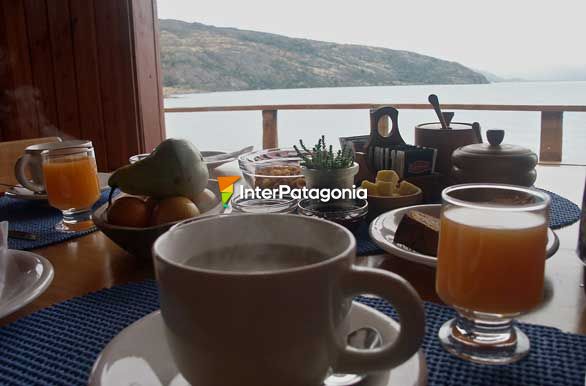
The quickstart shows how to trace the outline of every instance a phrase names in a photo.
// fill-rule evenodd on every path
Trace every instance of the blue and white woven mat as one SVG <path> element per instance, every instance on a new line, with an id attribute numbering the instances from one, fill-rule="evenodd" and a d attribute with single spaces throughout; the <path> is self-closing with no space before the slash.
<path id="1" fill-rule="evenodd" d="M 60 385 L 67 386 L 86 385 L 93 364 L 100 352 L 114 336 L 131 323 L 158 309 L 158 291 L 154 281 L 148 281 L 119 286 L 70 300 L 42 310 L 0 329 L 0 385 Z M 423 345 L 428 367 L 430 386 L 583 386 L 586 367 L 586 337 L 563 333 L 556 329 L 536 325 L 520 324 L 520 328 L 528 334 L 531 342 L 531 351 L 529 356 L 516 364 L 504 366 L 481 366 L 462 361 L 450 355 L 441 348 L 437 339 L 437 332 L 441 324 L 453 316 L 453 311 L 447 307 L 426 302 L 427 330 Z M 359 297 L 358 300 L 390 316 L 395 317 L 394 311 L 385 301 L 374 298 Z"/>
<path id="2" fill-rule="evenodd" d="M 10 238 L 8 240 L 8 247 L 11 249 L 28 250 L 42 247 L 72 239 L 90 233 L 95 230 L 70 233 L 59 232 L 54 229 L 55 225 L 62 219 L 62 213 L 58 209 L 51 207 L 47 201 L 41 201 L 25 200 L 7 197 L 0 197 L 0 221 L 9 221 L 9 230 L 15 230 L 32 233 L 36 235 L 37 239 L 33 241 Z M 110 190 L 109 189 L 102 193 L 100 198 L 94 206 L 96 208 L 102 205 L 107 201 Z"/>
<path id="3" fill-rule="evenodd" d="M 8 220 L 10 229 L 34 233 L 38 237 L 36 241 L 31 241 L 9 238 L 9 248 L 14 249 L 28 250 L 42 247 L 57 243 L 81 236 L 91 232 L 87 231 L 68 234 L 58 232 L 54 230 L 54 225 L 61 220 L 61 212 L 49 206 L 48 202 L 20 200 L 6 197 L 0 197 L 0 221 Z M 580 220 L 580 208 L 572 202 L 554 193 L 543 190 L 552 197 L 550 212 L 550 228 L 557 229 Z M 384 253 L 370 238 L 368 234 L 368 225 L 364 224 L 356 233 L 357 243 L 357 252 L 358 256 L 380 253 Z M 109 191 L 105 191 L 94 207 L 99 206 L 106 202 Z"/>

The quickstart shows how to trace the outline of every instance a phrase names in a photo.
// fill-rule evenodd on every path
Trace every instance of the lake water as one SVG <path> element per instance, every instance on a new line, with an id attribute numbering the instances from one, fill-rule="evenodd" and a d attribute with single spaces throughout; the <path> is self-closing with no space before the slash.
<path id="1" fill-rule="evenodd" d="M 580 82 L 545 82 L 497 83 L 482 85 L 438 85 L 299 89 L 205 93 L 183 95 L 165 99 L 165 107 L 183 107 L 284 104 L 357 103 L 389 104 L 398 103 L 426 103 L 429 93 L 437 93 L 442 103 L 586 105 L 586 81 Z M 262 139 L 262 120 L 260 111 L 239 112 L 166 113 L 167 137 L 188 138 L 201 150 L 232 150 L 252 144 L 261 149 Z M 283 147 L 295 144 L 301 138 L 308 144 L 313 144 L 322 133 L 328 142 L 338 145 L 338 137 L 368 134 L 370 125 L 368 110 L 316 110 L 312 111 L 278 111 L 279 145 Z M 456 111 L 454 121 L 480 122 L 483 130 L 493 128 L 505 129 L 506 134 L 504 142 L 524 145 L 539 154 L 540 128 L 540 112 L 529 112 Z M 586 113 L 564 113 L 563 162 L 586 164 Z M 409 143 L 413 143 L 415 124 L 437 120 L 433 110 L 400 110 L 399 124 L 403 138 Z"/>

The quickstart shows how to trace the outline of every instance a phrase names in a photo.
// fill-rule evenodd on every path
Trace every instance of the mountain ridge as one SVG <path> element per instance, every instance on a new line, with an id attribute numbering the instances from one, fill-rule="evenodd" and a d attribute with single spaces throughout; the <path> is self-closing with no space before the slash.
<path id="1" fill-rule="evenodd" d="M 163 70 L 163 82 L 167 93 L 225 91 L 269 89 L 331 87 L 374 86 L 427 84 L 468 84 L 489 83 L 485 76 L 460 64 L 408 51 L 349 44 L 343 44 L 288 37 L 282 35 L 231 28 L 210 26 L 199 23 L 191 23 L 170 19 L 160 19 L 161 59 Z"/>

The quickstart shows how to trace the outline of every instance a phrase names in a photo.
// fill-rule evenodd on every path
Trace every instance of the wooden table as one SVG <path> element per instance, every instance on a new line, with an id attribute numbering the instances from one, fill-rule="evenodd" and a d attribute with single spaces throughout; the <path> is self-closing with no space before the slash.
<path id="1" fill-rule="evenodd" d="M 0 325 L 4 325 L 19 318 L 45 307 L 71 298 L 116 285 L 154 277 L 152 263 L 131 256 L 118 247 L 101 232 L 95 232 L 86 236 L 37 250 L 35 252 L 48 258 L 55 267 L 55 278 L 46 292 L 35 301 L 23 309 L 1 320 Z M 544 303 L 535 311 L 522 317 L 523 321 L 555 327 L 572 333 L 586 334 L 586 296 L 582 287 L 583 267 L 576 254 L 578 223 L 556 231 L 560 239 L 560 249 L 546 264 L 546 287 Z M 440 302 L 435 292 L 435 271 L 428 267 L 412 263 L 390 255 L 378 255 L 359 259 L 359 263 L 375 266 L 395 272 L 409 280 L 419 292 L 424 300 Z M 577 203 L 581 203 L 586 171 L 586 167 L 576 166 L 539 166 L 537 186 L 553 191 Z"/>

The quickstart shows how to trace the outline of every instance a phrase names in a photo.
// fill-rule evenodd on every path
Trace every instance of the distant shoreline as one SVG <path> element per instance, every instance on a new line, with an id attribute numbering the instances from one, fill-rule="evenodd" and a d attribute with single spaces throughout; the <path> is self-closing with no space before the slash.
<path id="1" fill-rule="evenodd" d="M 468 83 L 444 84 L 440 83 L 436 84 L 400 84 L 382 85 L 344 86 L 322 87 L 294 87 L 282 89 L 283 88 L 249 89 L 216 90 L 207 90 L 184 87 L 171 87 L 163 86 L 163 98 L 175 98 L 179 95 L 193 94 L 214 93 L 236 92 L 249 91 L 266 91 L 285 90 L 308 89 L 321 89 L 340 88 L 363 87 L 397 87 L 420 86 L 436 86 L 459 85 L 477 85 L 477 83 Z M 507 82 L 490 82 L 485 84 L 498 83 L 509 83 Z"/>

